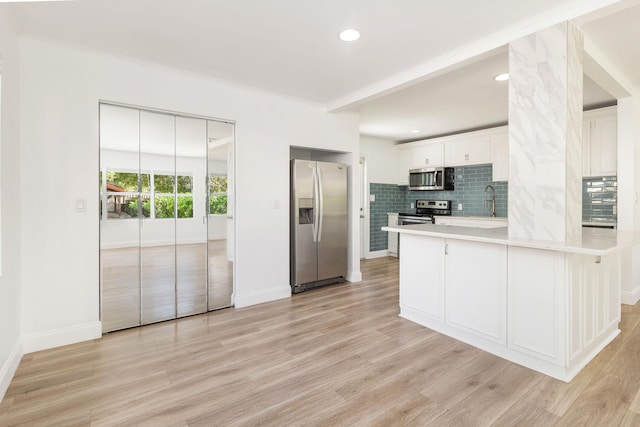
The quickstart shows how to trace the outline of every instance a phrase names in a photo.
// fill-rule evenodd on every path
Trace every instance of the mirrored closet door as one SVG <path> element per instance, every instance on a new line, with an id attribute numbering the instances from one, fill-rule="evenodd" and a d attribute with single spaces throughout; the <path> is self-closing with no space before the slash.
<path id="1" fill-rule="evenodd" d="M 103 331 L 107 332 L 200 313 L 233 305 L 233 180 L 234 124 L 203 118 L 102 103 L 100 107 L 100 198 L 101 302 Z"/>

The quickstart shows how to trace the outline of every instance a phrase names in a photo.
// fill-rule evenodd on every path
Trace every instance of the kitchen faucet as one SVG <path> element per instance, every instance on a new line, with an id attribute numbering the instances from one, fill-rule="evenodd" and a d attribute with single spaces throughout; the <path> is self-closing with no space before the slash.
<path id="1" fill-rule="evenodd" d="M 493 186 L 491 185 L 486 185 L 485 190 L 484 188 L 484 192 L 485 194 L 489 188 L 492 192 L 492 198 L 490 199 L 485 199 L 484 202 L 484 206 L 486 209 L 487 205 L 487 202 L 491 202 L 491 208 L 490 215 L 491 217 L 495 217 L 495 190 Z"/>

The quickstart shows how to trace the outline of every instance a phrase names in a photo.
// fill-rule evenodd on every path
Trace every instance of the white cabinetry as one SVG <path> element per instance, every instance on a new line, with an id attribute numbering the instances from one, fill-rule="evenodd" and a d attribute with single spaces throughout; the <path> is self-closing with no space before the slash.
<path id="1" fill-rule="evenodd" d="M 400 305 L 402 309 L 422 318 L 438 322 L 444 322 L 444 238 L 432 238 L 403 234 L 400 244 L 402 255 L 400 259 Z"/>
<path id="2" fill-rule="evenodd" d="M 397 150 L 398 154 L 398 158 L 397 181 L 397 185 L 405 185 L 405 186 L 409 184 L 409 163 L 410 149 L 407 147 L 399 147 Z"/>
<path id="3" fill-rule="evenodd" d="M 387 251 L 390 256 L 396 256 L 397 258 L 398 252 L 398 232 L 388 232 L 388 247 Z M 398 213 L 388 213 L 388 226 L 398 226 Z"/>
<path id="4" fill-rule="evenodd" d="M 446 323 L 470 333 L 499 344 L 506 345 L 507 329 L 506 319 L 507 315 L 507 251 L 506 246 L 466 241 L 447 239 L 445 253 L 446 274 L 445 294 L 446 308 Z"/>
<path id="5" fill-rule="evenodd" d="M 409 170 L 418 168 L 433 167 L 440 167 L 444 165 L 444 145 L 440 142 L 416 142 L 404 144 L 398 146 L 398 158 L 397 185 L 408 185 L 409 177 Z"/>
<path id="6" fill-rule="evenodd" d="M 493 181 L 508 181 L 509 167 L 509 159 L 508 128 L 504 127 L 491 136 L 491 158 L 493 177 Z"/>
<path id="7" fill-rule="evenodd" d="M 621 257 L 619 251 L 601 256 L 526 247 L 519 240 L 515 245 L 484 241 L 474 241 L 476 234 L 465 235 L 457 231 L 428 231 L 423 234 L 402 230 L 401 234 L 400 281 L 400 315 L 407 319 L 522 365 L 568 382 L 601 350 L 619 334 L 620 310 Z"/>
<path id="8" fill-rule="evenodd" d="M 410 169 L 429 167 L 439 167 L 444 165 L 444 144 L 435 142 L 437 143 L 427 143 L 413 146 L 410 150 L 410 156 L 409 163 Z"/>
<path id="9" fill-rule="evenodd" d="M 463 166 L 491 163 L 491 140 L 489 136 L 485 134 L 481 135 L 466 135 L 458 136 L 445 142 L 445 166 Z"/>
<path id="10" fill-rule="evenodd" d="M 610 107 L 601 109 L 584 112 L 583 117 L 583 176 L 587 177 L 592 176 L 605 176 L 617 174 L 617 122 L 616 107 Z"/>

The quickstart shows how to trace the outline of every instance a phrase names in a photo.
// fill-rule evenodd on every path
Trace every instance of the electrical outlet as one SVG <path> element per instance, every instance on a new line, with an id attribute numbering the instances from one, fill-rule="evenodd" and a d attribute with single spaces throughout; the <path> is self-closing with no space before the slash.
<path id="1" fill-rule="evenodd" d="M 414 203 L 410 203 L 410 208 L 413 209 L 414 207 Z"/>
<path id="2" fill-rule="evenodd" d="M 463 208 L 463 207 L 462 203 L 459 203 L 458 205 L 458 209 L 460 212 Z"/>
<path id="3" fill-rule="evenodd" d="M 373 194 L 369 196 L 369 201 L 371 202 L 375 202 L 375 195 Z"/>

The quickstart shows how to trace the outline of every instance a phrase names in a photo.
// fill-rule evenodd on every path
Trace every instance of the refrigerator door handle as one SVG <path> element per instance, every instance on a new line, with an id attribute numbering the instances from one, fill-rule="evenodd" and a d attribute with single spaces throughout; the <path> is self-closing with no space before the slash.
<path id="1" fill-rule="evenodd" d="M 314 216 L 312 226 L 312 232 L 313 242 L 317 242 L 318 227 L 319 215 L 318 186 L 317 167 L 314 166 L 312 170 L 312 176 L 313 198 L 313 210 Z"/>
<path id="2" fill-rule="evenodd" d="M 323 209 L 324 208 L 323 203 L 323 191 L 322 180 L 321 169 L 317 168 L 318 195 L 319 205 L 319 211 L 318 215 L 319 217 L 319 221 L 317 229 L 317 241 L 320 242 L 322 237 L 323 219 L 324 214 Z"/>

